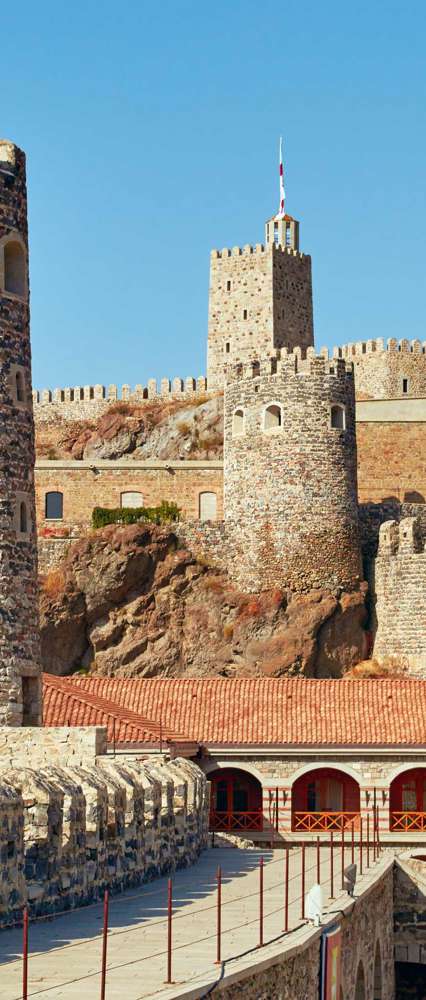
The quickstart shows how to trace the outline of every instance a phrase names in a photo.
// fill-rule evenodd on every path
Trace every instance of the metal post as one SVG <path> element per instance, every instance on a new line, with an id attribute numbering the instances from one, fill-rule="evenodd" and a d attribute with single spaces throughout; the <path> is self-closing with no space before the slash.
<path id="1" fill-rule="evenodd" d="M 28 1000 L 28 910 L 25 905 L 23 913 L 23 974 L 22 978 L 23 1000 Z"/>
<path id="2" fill-rule="evenodd" d="M 351 828 L 351 863 L 354 864 L 355 860 L 355 840 L 354 821 L 352 821 Z"/>
<path id="3" fill-rule="evenodd" d="M 345 841 L 344 820 L 342 821 L 341 842 L 341 885 L 342 891 L 344 888 L 344 878 L 345 856 Z"/>
<path id="4" fill-rule="evenodd" d="M 109 895 L 108 890 L 105 890 L 104 897 L 103 920 L 103 932 L 102 955 L 101 987 L 101 1000 L 105 1000 L 106 980 L 107 943 L 108 929 L 109 899 Z"/>
<path id="5" fill-rule="evenodd" d="M 113 721 L 113 755 L 115 758 L 116 754 L 116 721 L 114 716 Z"/>
<path id="6" fill-rule="evenodd" d="M 367 858 L 366 863 L 368 869 L 370 865 L 370 816 L 368 812 L 367 817 Z"/>
<path id="7" fill-rule="evenodd" d="M 321 875 L 320 870 L 320 839 L 318 835 L 317 837 L 316 854 L 316 859 L 317 879 L 317 883 L 320 884 Z"/>
<path id="8" fill-rule="evenodd" d="M 330 838 L 330 898 L 333 899 L 334 897 L 334 833 L 335 832 L 331 831 Z"/>
<path id="9" fill-rule="evenodd" d="M 378 856 L 377 843 L 377 810 L 375 805 L 373 808 L 373 861 L 376 862 Z"/>
<path id="10" fill-rule="evenodd" d="M 172 879 L 168 878 L 168 900 L 167 939 L 167 976 L 166 983 L 172 983 Z"/>
<path id="11" fill-rule="evenodd" d="M 363 818 L 361 815 L 360 820 L 360 829 L 359 852 L 359 857 L 360 875 L 364 874 L 363 873 Z"/>
<path id="12" fill-rule="evenodd" d="M 262 855 L 260 859 L 259 876 L 259 943 L 258 947 L 262 947 L 264 943 L 263 936 L 263 924 L 264 918 L 263 903 L 264 881 L 264 860 Z"/>
<path id="13" fill-rule="evenodd" d="M 287 932 L 289 928 L 289 849 L 288 846 L 285 850 L 285 889 L 284 910 L 284 914 L 285 918 L 284 923 L 284 931 Z"/>
<path id="14" fill-rule="evenodd" d="M 216 964 L 221 964 L 221 890 L 222 886 L 221 867 L 218 865 L 216 879 L 217 877 L 217 947 Z"/>
<path id="15" fill-rule="evenodd" d="M 302 845 L 302 886 L 301 909 L 301 919 L 304 920 L 305 918 L 305 879 L 306 869 L 305 846 L 305 842 Z"/>

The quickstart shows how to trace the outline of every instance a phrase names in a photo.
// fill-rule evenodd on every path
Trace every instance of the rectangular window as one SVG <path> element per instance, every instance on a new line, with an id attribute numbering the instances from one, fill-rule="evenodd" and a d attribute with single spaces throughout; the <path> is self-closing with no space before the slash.
<path id="1" fill-rule="evenodd" d="M 227 290 L 228 292 L 231 291 L 231 280 L 228 280 L 227 283 Z"/>
<path id="2" fill-rule="evenodd" d="M 403 394 L 407 394 L 408 392 L 409 382 L 408 378 L 403 378 L 402 383 L 402 390 Z"/>
<path id="3" fill-rule="evenodd" d="M 286 241 L 286 245 L 288 248 L 291 244 L 291 233 L 290 224 L 286 222 L 286 232 L 285 237 Z"/>
<path id="4" fill-rule="evenodd" d="M 230 343 L 228 340 L 225 344 L 225 353 L 228 354 L 230 353 Z"/>
<path id="5" fill-rule="evenodd" d="M 243 319 L 246 320 L 247 320 L 248 313 L 246 308 L 245 310 L 244 308 L 243 313 Z"/>

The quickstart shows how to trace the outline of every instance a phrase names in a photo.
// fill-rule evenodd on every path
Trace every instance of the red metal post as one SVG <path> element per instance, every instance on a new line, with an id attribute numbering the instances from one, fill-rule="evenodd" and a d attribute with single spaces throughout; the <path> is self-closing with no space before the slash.
<path id="1" fill-rule="evenodd" d="M 222 884 L 221 871 L 221 867 L 218 865 L 217 874 L 217 943 L 217 947 L 216 964 L 221 964 L 221 892 Z"/>
<path id="2" fill-rule="evenodd" d="M 360 875 L 364 874 L 363 873 L 363 818 L 361 815 L 360 820 L 360 829 L 359 852 L 359 859 Z"/>
<path id="3" fill-rule="evenodd" d="M 23 1000 L 28 1000 L 28 910 L 25 905 L 23 913 L 23 974 L 22 978 Z"/>
<path id="4" fill-rule="evenodd" d="M 289 850 L 288 846 L 285 850 L 285 885 L 284 914 L 285 918 L 284 923 L 284 931 L 287 932 L 289 928 Z"/>
<path id="5" fill-rule="evenodd" d="M 366 863 L 368 869 L 370 865 L 370 816 L 368 812 L 367 817 L 367 840 L 366 851 L 367 849 L 366 858 Z"/>
<path id="6" fill-rule="evenodd" d="M 168 900 L 167 939 L 167 976 L 166 983 L 172 983 L 172 879 L 168 878 Z"/>
<path id="7" fill-rule="evenodd" d="M 344 825 L 342 825 L 341 840 L 341 885 L 342 891 L 344 888 L 344 878 L 345 856 L 345 836 Z"/>
<path id="8" fill-rule="evenodd" d="M 264 861 L 263 856 L 260 858 L 259 877 L 259 943 L 258 947 L 262 947 L 264 943 L 263 936 L 264 911 L 263 907 L 264 879 Z"/>
<path id="9" fill-rule="evenodd" d="M 101 1000 L 105 1000 L 106 982 L 106 972 L 107 950 L 108 923 L 109 905 L 109 895 L 108 890 L 105 890 L 104 897 L 103 920 L 103 933 L 102 956 L 101 985 Z"/>
<path id="10" fill-rule="evenodd" d="M 377 822 L 376 805 L 373 808 L 373 861 L 376 862 L 378 853 L 377 848 Z"/>
<path id="11" fill-rule="evenodd" d="M 330 898 L 334 899 L 334 833 L 335 832 L 331 831 L 330 838 Z"/>
<path id="12" fill-rule="evenodd" d="M 317 837 L 316 852 L 316 857 L 317 879 L 317 884 L 320 884 L 320 839 L 318 835 Z"/>
<path id="13" fill-rule="evenodd" d="M 304 920 L 305 918 L 305 885 L 306 869 L 305 846 L 305 842 L 302 845 L 302 855 L 301 859 L 302 867 L 302 884 L 301 907 L 301 919 Z"/>
<path id="14" fill-rule="evenodd" d="M 352 821 L 351 828 L 351 863 L 354 864 L 355 860 L 355 840 L 354 821 Z"/>

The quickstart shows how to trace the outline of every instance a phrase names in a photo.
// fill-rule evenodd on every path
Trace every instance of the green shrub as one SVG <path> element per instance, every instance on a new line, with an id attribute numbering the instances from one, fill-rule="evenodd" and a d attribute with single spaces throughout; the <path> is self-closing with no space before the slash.
<path id="1" fill-rule="evenodd" d="M 171 523 L 179 520 L 180 510 L 175 502 L 162 501 L 157 507 L 150 507 L 130 508 L 126 507 L 113 509 L 109 508 L 95 507 L 92 513 L 92 525 L 95 530 L 109 524 L 130 524 L 137 523 L 142 521 L 154 523 L 160 525 Z"/>

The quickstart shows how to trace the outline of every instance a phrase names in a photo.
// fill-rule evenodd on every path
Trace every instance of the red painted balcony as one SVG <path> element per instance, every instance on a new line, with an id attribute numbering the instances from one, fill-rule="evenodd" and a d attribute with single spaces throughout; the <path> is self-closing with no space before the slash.
<path id="1" fill-rule="evenodd" d="M 404 832 L 419 831 L 426 832 L 426 812 L 406 811 L 391 811 L 390 820 L 390 827 L 391 831 L 399 831 Z"/>
<path id="2" fill-rule="evenodd" d="M 293 831 L 312 832 L 351 830 L 353 823 L 355 829 L 359 829 L 359 822 L 360 816 L 359 812 L 350 812 L 340 811 L 334 812 L 330 811 L 310 812 L 294 812 L 292 827 Z"/>
<path id="3" fill-rule="evenodd" d="M 210 812 L 210 819 L 209 826 L 211 831 L 224 832 L 232 832 L 261 831 L 263 828 L 263 815 L 261 810 L 246 811 L 242 812 L 226 811 L 219 811 L 212 809 Z"/>

